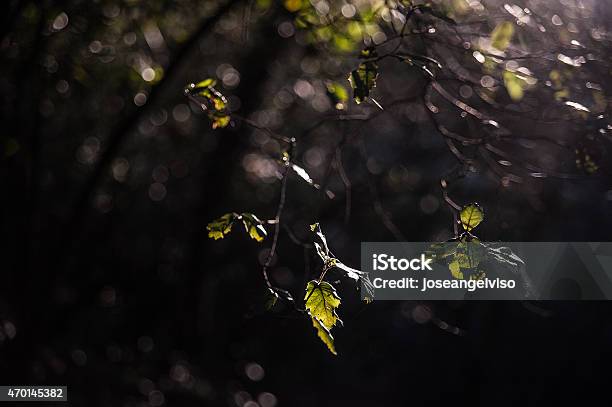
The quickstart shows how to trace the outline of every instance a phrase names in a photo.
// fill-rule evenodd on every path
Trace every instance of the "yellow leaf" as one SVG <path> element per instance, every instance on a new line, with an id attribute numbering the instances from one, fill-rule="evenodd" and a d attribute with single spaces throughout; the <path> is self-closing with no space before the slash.
<path id="1" fill-rule="evenodd" d="M 324 281 L 320 283 L 313 280 L 307 284 L 305 299 L 306 302 L 305 307 L 313 318 L 317 318 L 317 320 L 327 328 L 330 329 L 338 322 L 342 323 L 337 314 L 336 315 L 336 310 L 339 306 L 341 301 L 334 287 L 329 283 Z"/>
<path id="2" fill-rule="evenodd" d="M 285 8 L 290 12 L 295 12 L 300 10 L 303 6 L 302 0 L 285 0 L 284 3 Z"/>
<path id="3" fill-rule="evenodd" d="M 506 70 L 503 74 L 503 78 L 506 89 L 511 99 L 516 102 L 520 101 L 524 96 L 524 86 L 527 84 L 515 74 L 512 72 Z"/>
<path id="4" fill-rule="evenodd" d="M 268 234 L 263 226 L 263 222 L 252 213 L 243 213 L 239 216 L 241 216 L 245 229 L 251 238 L 259 242 L 263 241 L 264 237 Z"/>
<path id="5" fill-rule="evenodd" d="M 484 213 L 481 207 L 475 203 L 467 205 L 462 209 L 460 213 L 460 217 L 461 223 L 464 229 L 469 232 L 476 227 L 481 223 L 484 217 Z"/>
<path id="6" fill-rule="evenodd" d="M 257 229 L 261 227 L 263 230 L 263 227 L 259 226 L 252 225 L 249 229 L 249 233 L 250 237 L 259 242 L 263 241 L 264 237 L 259 233 L 260 231 L 261 230 Z"/>
<path id="7" fill-rule="evenodd" d="M 311 316 L 314 328 L 316 328 L 318 336 L 324 344 L 326 344 L 328 348 L 332 354 L 337 355 L 334 344 L 334 339 L 329 330 L 315 317 Z"/>
<path id="8" fill-rule="evenodd" d="M 207 225 L 208 234 L 209 238 L 218 239 L 222 239 L 226 235 L 230 233 L 232 228 L 233 223 L 236 217 L 236 215 L 232 213 L 227 213 L 219 218 L 214 220 Z"/>
<path id="9" fill-rule="evenodd" d="M 224 116 L 213 117 L 215 118 L 212 121 L 212 127 L 213 129 L 222 128 L 226 127 L 230 122 L 230 116 L 226 115 L 222 115 Z"/>
<path id="10" fill-rule="evenodd" d="M 197 89 L 199 88 L 203 88 L 214 87 L 216 84 L 216 80 L 215 80 L 211 78 L 206 78 L 208 79 L 203 80 L 193 86 Z"/>

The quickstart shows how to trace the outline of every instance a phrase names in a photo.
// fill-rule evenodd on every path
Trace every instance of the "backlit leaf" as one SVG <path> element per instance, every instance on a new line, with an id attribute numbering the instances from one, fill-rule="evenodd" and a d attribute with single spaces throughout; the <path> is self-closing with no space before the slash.
<path id="1" fill-rule="evenodd" d="M 328 348 L 332 354 L 337 355 L 334 344 L 334 339 L 329 329 L 322 324 L 317 318 L 311 315 L 313 326 L 316 328 L 318 336 L 321 340 Z"/>
<path id="2" fill-rule="evenodd" d="M 374 300 L 374 286 L 369 277 L 369 273 L 349 267 L 344 264 L 337 259 L 335 262 L 335 267 L 345 272 L 348 277 L 354 280 L 359 281 L 363 284 L 361 286 L 363 290 L 362 297 L 366 303 L 368 303 Z"/>
<path id="3" fill-rule="evenodd" d="M 328 246 L 326 238 L 322 231 L 319 223 L 315 223 L 310 226 L 312 232 L 316 233 L 317 236 L 321 242 L 314 242 L 315 248 L 325 267 L 338 269 L 344 272 L 351 279 L 361 282 L 361 286 L 363 290 L 362 297 L 368 303 L 374 300 L 374 287 L 369 277 L 369 273 L 349 267 L 333 256 Z"/>
<path id="4" fill-rule="evenodd" d="M 237 217 L 237 215 L 233 213 L 228 213 L 214 220 L 207 225 L 208 234 L 209 238 L 220 239 L 231 232 L 232 226 L 234 221 Z"/>
<path id="5" fill-rule="evenodd" d="M 244 225 L 247 232 L 251 238 L 259 242 L 263 241 L 264 237 L 268 234 L 263 226 L 263 222 L 259 219 L 253 214 L 249 213 L 242 213 L 241 216 Z"/>
<path id="6" fill-rule="evenodd" d="M 526 82 L 521 79 L 515 73 L 505 70 L 503 76 L 504 84 L 509 95 L 512 100 L 516 102 L 520 101 L 524 96 L 524 89 Z"/>
<path id="7" fill-rule="evenodd" d="M 319 185 L 315 183 L 308 173 L 305 169 L 295 164 L 291 164 L 291 167 L 294 172 L 309 184 L 314 187 L 318 189 Z"/>
<path id="8" fill-rule="evenodd" d="M 217 82 L 212 77 L 199 82 L 196 84 L 190 84 L 185 90 L 185 92 L 190 98 L 199 103 L 203 110 L 207 112 L 208 117 L 212 124 L 212 129 L 223 128 L 228 126 L 231 120 L 227 107 L 227 100 L 224 95 L 214 88 Z"/>
<path id="9" fill-rule="evenodd" d="M 342 323 L 335 310 L 339 307 L 341 301 L 335 289 L 330 283 L 323 281 L 319 283 L 319 282 L 313 280 L 307 284 L 305 298 L 305 306 L 313 319 L 315 318 L 323 325 L 329 329 L 333 328 L 337 322 Z"/>
<path id="10" fill-rule="evenodd" d="M 216 219 L 207 225 L 208 234 L 209 238 L 212 238 L 216 240 L 224 237 L 231 232 L 233 224 L 236 220 L 241 220 L 244 226 L 246 231 L 252 239 L 261 242 L 267 234 L 262 221 L 253 214 L 251 213 L 244 213 L 240 214 L 234 213 L 228 213 Z"/>
<path id="11" fill-rule="evenodd" d="M 484 213 L 481 207 L 478 204 L 474 203 L 465 206 L 460 213 L 460 220 L 463 227 L 466 231 L 470 231 L 479 225 L 482 221 L 484 217 Z"/>
<path id="12" fill-rule="evenodd" d="M 491 45 L 495 48 L 501 51 L 505 51 L 509 46 L 513 36 L 514 32 L 514 24 L 508 21 L 504 21 L 496 26 L 491 35 Z"/>

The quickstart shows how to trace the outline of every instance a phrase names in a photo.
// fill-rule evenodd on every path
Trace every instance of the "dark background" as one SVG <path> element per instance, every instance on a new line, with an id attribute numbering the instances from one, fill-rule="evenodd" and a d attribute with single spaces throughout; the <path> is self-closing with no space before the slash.
<path id="1" fill-rule="evenodd" d="M 329 120 L 313 129 L 313 124 L 334 113 L 323 91 L 326 78 L 343 81 L 356 64 L 356 51 L 336 54 L 292 26 L 295 17 L 282 2 L 108 1 L 9 1 L 3 4 L 0 81 L 2 114 L 2 271 L 0 283 L 0 383 L 8 385 L 68 385 L 70 406 L 248 406 L 373 405 L 380 406 L 435 405 L 445 402 L 481 405 L 549 405 L 560 402 L 584 402 L 585 394 L 607 389 L 612 308 L 605 302 L 485 302 L 441 303 L 379 302 L 363 305 L 352 282 L 333 272 L 327 277 L 338 285 L 344 327 L 333 329 L 339 356 L 332 356 L 315 335 L 311 322 L 282 301 L 271 311 L 265 311 L 266 287 L 260 271 L 271 244 L 272 225 L 263 243 L 253 241 L 238 227 L 222 241 L 208 239 L 205 224 L 228 211 L 253 212 L 263 219 L 274 219 L 279 197 L 278 142 L 236 120 L 226 129 L 211 130 L 206 116 L 182 95 L 185 84 L 216 76 L 234 111 L 297 141 L 296 159 L 324 189 L 316 190 L 296 176 L 289 176 L 279 244 L 269 273 L 275 285 L 291 291 L 299 303 L 307 281 L 318 276 L 321 264 L 312 250 L 294 242 L 312 242 L 308 225 L 319 221 L 336 256 L 348 265 L 358 267 L 360 241 L 440 241 L 452 237 L 452 213 L 443 201 L 439 180 L 461 166 L 425 110 L 422 95 L 430 94 L 447 126 L 466 136 L 482 131 L 477 123 L 431 91 L 420 70 L 383 60 L 375 98 L 386 108 L 350 103 L 347 114 L 366 114 L 369 120 Z M 487 216 L 477 232 L 481 239 L 508 241 L 608 241 L 612 224 L 612 201 L 607 152 L 609 138 L 589 139 L 602 122 L 565 111 L 548 91 L 533 91 L 519 108 L 490 111 L 520 139 L 543 134 L 588 147 L 601 169 L 594 175 L 576 169 L 574 149 L 537 145 L 526 152 L 504 144 L 510 158 L 540 160 L 576 179 L 524 177 L 524 182 L 510 185 L 475 151 L 473 170 L 451 186 L 450 193 L 458 203 L 480 202 Z M 584 77 L 609 88 L 609 3 L 588 2 L 585 16 L 574 2 L 526 2 L 549 18 L 556 13 L 577 26 L 594 54 L 605 56 L 573 75 L 573 96 L 584 97 Z M 443 38 L 435 54 L 445 62 L 465 53 L 451 45 L 453 38 Z M 550 38 L 525 37 L 533 54 L 551 49 Z M 487 1 L 485 17 L 492 19 L 485 36 L 503 12 L 502 4 Z M 556 61 L 540 58 L 532 70 L 544 78 Z M 351 187 L 349 193 L 335 158 L 339 149 Z M 413 45 L 424 54 L 430 42 Z M 447 85 L 458 93 L 460 84 Z"/>

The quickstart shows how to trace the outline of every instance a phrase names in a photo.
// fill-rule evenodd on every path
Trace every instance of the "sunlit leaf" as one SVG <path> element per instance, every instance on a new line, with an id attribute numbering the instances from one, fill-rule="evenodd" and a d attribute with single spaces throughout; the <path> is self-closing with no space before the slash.
<path id="1" fill-rule="evenodd" d="M 218 116 L 215 116 L 212 120 L 212 127 L 213 129 L 222 128 L 226 127 L 230 122 L 230 116 L 228 115 L 222 115 Z"/>
<path id="2" fill-rule="evenodd" d="M 315 233 L 320 240 L 321 240 L 322 246 L 315 242 L 315 246 L 318 246 L 317 250 L 322 260 L 326 262 L 330 256 L 330 253 L 326 238 L 322 231 L 319 223 L 315 223 L 310 226 L 311 231 Z"/>
<path id="3" fill-rule="evenodd" d="M 236 214 L 232 213 L 228 213 L 214 220 L 207 225 L 208 234 L 209 238 L 220 239 L 231 232 L 233 223 L 237 216 Z"/>
<path id="4" fill-rule="evenodd" d="M 484 213 L 481 207 L 477 203 L 473 203 L 465 206 L 460 212 L 460 220 L 462 225 L 465 230 L 469 232 L 480 224 L 484 218 Z"/>
<path id="5" fill-rule="evenodd" d="M 363 290 L 363 297 L 364 301 L 369 302 L 373 301 L 374 297 L 374 287 L 367 272 L 355 269 L 348 266 L 333 256 L 328 246 L 326 238 L 322 231 L 319 223 L 310 225 L 311 231 L 315 233 L 319 239 L 319 242 L 314 242 L 315 248 L 325 267 L 330 268 L 334 268 L 344 272 L 346 276 L 356 281 L 361 282 L 361 286 Z"/>
<path id="6" fill-rule="evenodd" d="M 186 94 L 195 101 L 201 104 L 200 105 L 207 113 L 208 117 L 211 121 L 213 130 L 214 129 L 227 127 L 231 120 L 227 107 L 227 100 L 224 95 L 215 89 L 216 80 L 209 78 L 199 82 L 196 84 L 190 84 L 185 90 Z"/>
<path id="7" fill-rule="evenodd" d="M 332 354 L 337 355 L 334 344 L 334 339 L 329 329 L 322 324 L 319 319 L 311 315 L 310 315 L 312 319 L 313 325 L 316 328 L 318 336 L 321 340 L 328 348 Z"/>
<path id="8" fill-rule="evenodd" d="M 527 84 L 514 73 L 506 70 L 503 75 L 504 84 L 509 95 L 512 100 L 516 102 L 520 101 L 524 96 L 524 86 Z"/>
<path id="9" fill-rule="evenodd" d="M 244 225 L 247 232 L 251 238 L 259 242 L 263 241 L 264 237 L 268 234 L 263 226 L 263 222 L 259 219 L 253 214 L 249 213 L 242 213 L 241 216 Z"/>
<path id="10" fill-rule="evenodd" d="M 374 297 L 374 286 L 369 277 L 369 274 L 366 272 L 352 268 L 346 265 L 338 260 L 335 261 L 335 267 L 345 272 L 348 277 L 354 280 L 361 282 L 362 284 L 361 286 L 363 290 L 363 297 L 364 301 L 368 303 L 373 301 Z"/>
<path id="11" fill-rule="evenodd" d="M 266 230 L 263 226 L 263 222 L 251 213 L 243 213 L 239 215 L 235 213 L 228 213 L 218 218 L 207 224 L 208 236 L 216 240 L 224 237 L 232 231 L 233 224 L 237 219 L 242 221 L 246 231 L 252 239 L 261 242 L 267 234 Z"/>
<path id="12" fill-rule="evenodd" d="M 315 183 L 308 173 L 305 169 L 295 164 L 291 164 L 291 167 L 294 172 L 309 184 L 315 188 L 319 188 L 319 185 Z"/>
<path id="13" fill-rule="evenodd" d="M 565 104 L 566 105 L 573 108 L 578 111 L 583 112 L 590 112 L 590 110 L 585 106 L 577 102 L 571 101 L 566 101 Z"/>
<path id="14" fill-rule="evenodd" d="M 514 24 L 508 21 L 505 21 L 498 24 L 493 31 L 491 35 L 491 45 L 495 48 L 501 51 L 505 51 L 511 43 L 512 38 L 514 34 Z"/>
<path id="15" fill-rule="evenodd" d="M 216 80 L 211 78 L 207 78 L 207 79 L 201 81 L 194 85 L 194 89 L 199 89 L 212 87 L 216 86 Z"/>
<path id="16" fill-rule="evenodd" d="M 349 81 L 353 90 L 353 98 L 357 104 L 364 102 L 369 96 L 371 91 L 376 85 L 376 81 L 378 74 L 378 67 L 374 60 L 377 56 L 375 49 L 366 49 L 361 52 L 360 59 L 366 60 L 360 64 L 356 70 L 352 71 L 349 77 Z"/>
<path id="17" fill-rule="evenodd" d="M 305 298 L 305 307 L 313 318 L 317 318 L 319 322 L 329 329 L 333 328 L 338 323 L 342 324 L 342 322 L 337 315 L 336 310 L 339 306 L 341 301 L 335 289 L 330 283 L 323 281 L 320 283 L 314 280 L 307 283 Z"/>

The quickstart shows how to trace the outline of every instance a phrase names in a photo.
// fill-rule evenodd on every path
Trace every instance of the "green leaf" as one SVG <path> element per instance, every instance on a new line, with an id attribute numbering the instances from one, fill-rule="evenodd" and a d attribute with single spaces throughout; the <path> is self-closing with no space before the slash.
<path id="1" fill-rule="evenodd" d="M 222 239 L 223 237 L 231 232 L 232 226 L 234 221 L 237 217 L 237 215 L 233 213 L 227 213 L 219 218 L 215 219 L 207 225 L 208 234 L 209 238 L 218 239 Z"/>
<path id="2" fill-rule="evenodd" d="M 327 90 L 327 94 L 334 106 L 338 110 L 344 110 L 348 101 L 349 96 L 348 92 L 345 87 L 340 84 L 336 82 L 330 82 L 326 84 Z"/>
<path id="3" fill-rule="evenodd" d="M 337 355 L 334 344 L 334 339 L 329 329 L 322 324 L 317 318 L 311 315 L 313 326 L 316 328 L 318 336 L 324 344 L 326 344 L 328 348 L 332 354 Z"/>
<path id="4" fill-rule="evenodd" d="M 227 100 L 224 95 L 214 88 L 217 82 L 213 78 L 208 78 L 197 83 L 188 85 L 184 92 L 191 98 L 199 102 L 201 106 L 207 113 L 209 120 L 211 120 L 213 129 L 223 128 L 229 125 L 231 119 L 227 109 Z"/>
<path id="5" fill-rule="evenodd" d="M 246 231 L 252 239 L 261 242 L 267 234 L 266 230 L 263 226 L 263 222 L 251 213 L 243 213 L 239 215 L 235 213 L 228 213 L 210 222 L 207 226 L 208 234 L 209 238 L 217 239 L 221 239 L 231 232 L 234 221 L 241 220 L 244 226 Z"/>
<path id="6" fill-rule="evenodd" d="M 305 306 L 312 317 L 317 318 L 320 322 L 322 324 L 329 329 L 333 328 L 337 322 L 342 323 L 335 310 L 339 307 L 341 301 L 335 289 L 330 283 L 323 281 L 319 283 L 319 282 L 312 280 L 307 285 L 305 299 Z"/>
<path id="7" fill-rule="evenodd" d="M 460 212 L 460 220 L 462 225 L 465 230 L 469 232 L 480 224 L 484 218 L 484 213 L 481 207 L 477 203 L 473 203 L 465 206 Z"/>
<path id="8" fill-rule="evenodd" d="M 376 81 L 378 74 L 378 65 L 373 61 L 377 56 L 375 49 L 364 49 L 360 55 L 360 59 L 367 59 L 360 64 L 356 70 L 352 71 L 349 77 L 349 81 L 353 90 L 353 98 L 357 104 L 360 104 L 368 98 L 372 89 L 376 86 Z"/>
<path id="9" fill-rule="evenodd" d="M 524 87 L 527 84 L 514 73 L 506 70 L 503 74 L 503 78 L 506 89 L 511 99 L 516 102 L 520 101 L 524 96 Z"/>
<path id="10" fill-rule="evenodd" d="M 330 331 L 338 323 L 343 324 L 335 311 L 339 306 L 341 301 L 334 287 L 329 282 L 318 282 L 313 280 L 307 284 L 305 298 L 305 306 L 311 319 L 320 339 L 325 343 L 333 354 L 337 354 L 334 345 L 334 341 Z"/>
<path id="11" fill-rule="evenodd" d="M 505 51 L 511 43 L 512 38 L 514 34 L 514 24 L 508 21 L 504 21 L 496 26 L 491 35 L 491 45 L 495 48 L 501 51 Z"/>

